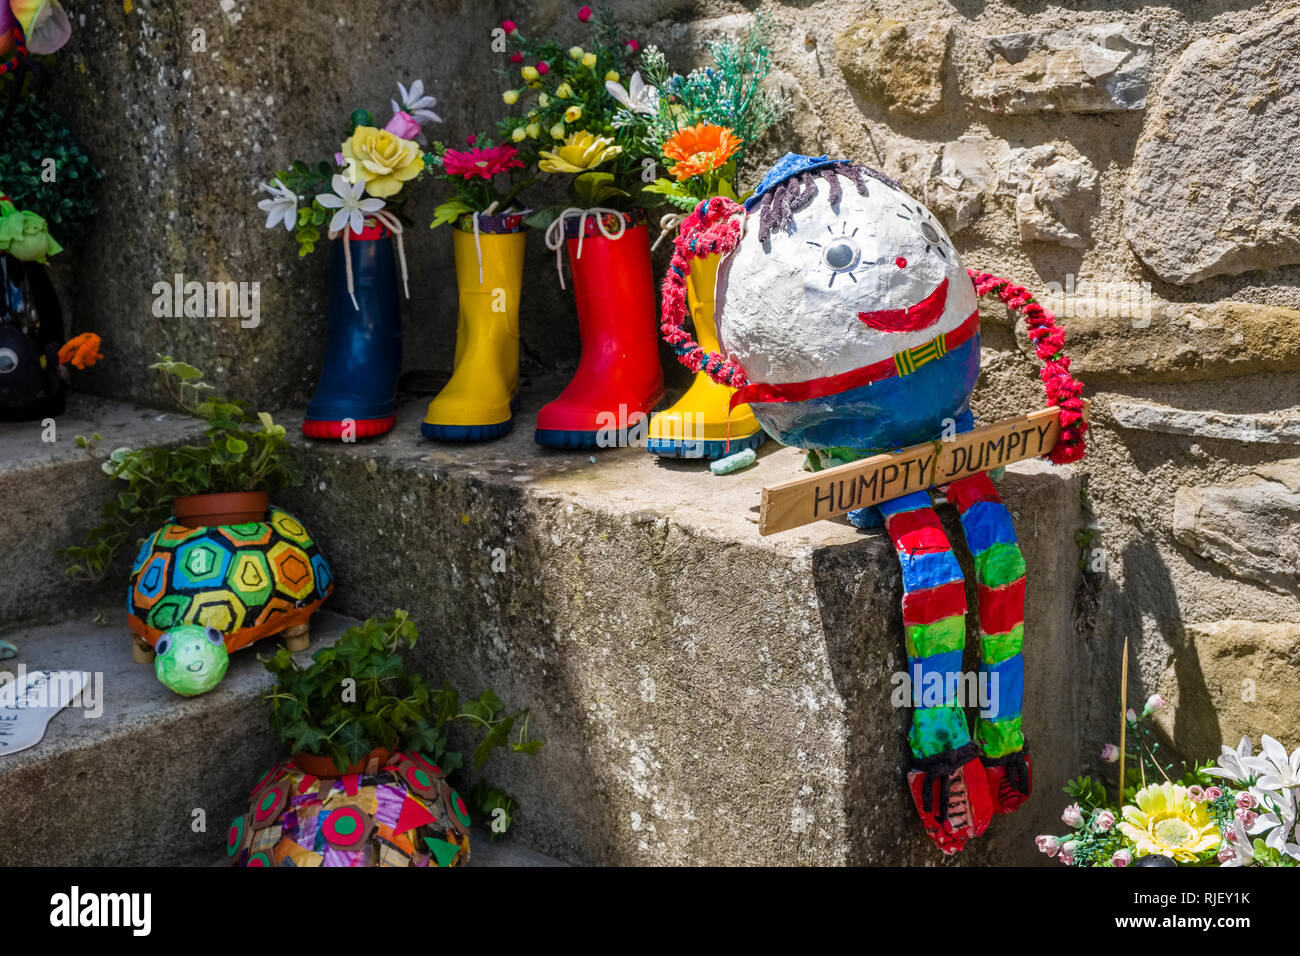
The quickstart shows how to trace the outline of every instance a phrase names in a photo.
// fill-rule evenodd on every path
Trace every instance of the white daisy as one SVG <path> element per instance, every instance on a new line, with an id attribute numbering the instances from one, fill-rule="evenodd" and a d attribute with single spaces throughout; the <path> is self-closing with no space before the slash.
<path id="1" fill-rule="evenodd" d="M 605 86 L 610 95 L 623 106 L 632 112 L 652 115 L 658 111 L 659 94 L 657 88 L 644 82 L 639 72 L 633 72 L 628 88 L 624 88 L 620 83 L 613 81 L 606 81 Z"/>
<path id="2" fill-rule="evenodd" d="M 352 184 L 342 175 L 337 174 L 332 177 L 333 192 L 318 194 L 315 198 L 324 208 L 337 210 L 329 223 L 329 231 L 333 233 L 341 232 L 346 225 L 352 232 L 359 232 L 363 229 L 366 215 L 375 213 L 383 209 L 386 204 L 384 200 L 377 198 L 363 198 L 365 187 L 364 181 Z"/>
<path id="3" fill-rule="evenodd" d="M 297 212 L 297 196 L 276 177 L 271 184 L 263 183 L 258 185 L 260 189 L 270 194 L 272 198 L 259 201 L 257 206 L 268 214 L 266 229 L 274 228 L 282 219 L 286 231 L 292 232 L 296 224 Z"/>
<path id="4" fill-rule="evenodd" d="M 393 112 L 404 111 L 412 116 L 423 125 L 427 122 L 442 122 L 441 118 L 432 111 L 437 101 L 434 97 L 424 95 L 424 88 L 422 80 L 416 79 L 411 85 L 409 89 L 399 82 L 398 86 L 401 97 L 400 107 L 398 101 L 391 101 Z"/>

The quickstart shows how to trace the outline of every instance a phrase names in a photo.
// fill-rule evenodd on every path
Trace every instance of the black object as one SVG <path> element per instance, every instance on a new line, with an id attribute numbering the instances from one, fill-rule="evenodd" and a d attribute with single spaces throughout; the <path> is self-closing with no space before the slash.
<path id="1" fill-rule="evenodd" d="M 63 339 L 62 313 L 56 293 L 44 267 L 38 263 L 23 262 L 4 252 L 0 257 L 0 421 L 29 421 L 58 416 L 65 411 L 67 386 L 59 368 L 58 350 Z"/>
<path id="2" fill-rule="evenodd" d="M 1178 865 L 1170 858 L 1160 854 L 1152 854 L 1140 857 L 1133 861 L 1132 866 L 1139 867 L 1175 867 Z"/>

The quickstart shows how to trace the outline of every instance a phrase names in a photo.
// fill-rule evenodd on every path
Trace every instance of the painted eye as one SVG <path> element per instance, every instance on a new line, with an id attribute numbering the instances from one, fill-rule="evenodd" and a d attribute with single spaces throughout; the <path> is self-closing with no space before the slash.
<path id="1" fill-rule="evenodd" d="M 929 218 L 929 214 L 922 206 L 903 203 L 901 207 L 902 211 L 895 214 L 900 218 L 909 222 L 925 243 L 925 249 L 927 253 L 932 251 L 937 253 L 946 260 L 948 256 L 949 242 Z"/>
<path id="2" fill-rule="evenodd" d="M 19 362 L 17 354 L 12 349 L 6 348 L 0 348 L 0 374 L 5 374 L 12 373 L 18 366 Z"/>
<path id="3" fill-rule="evenodd" d="M 218 630 L 212 627 L 208 627 L 206 630 L 206 635 L 209 641 L 215 645 L 220 645 L 224 643 L 224 639 L 222 633 Z"/>
<path id="4" fill-rule="evenodd" d="M 170 649 L 172 642 L 171 636 L 165 634 L 159 638 L 154 647 L 155 653 L 161 655 L 165 655 Z"/>
<path id="5" fill-rule="evenodd" d="M 939 243 L 941 238 L 938 232 L 930 222 L 923 220 L 920 223 L 920 230 L 923 236 L 931 243 Z"/>
<path id="6" fill-rule="evenodd" d="M 840 236 L 823 248 L 822 257 L 827 267 L 836 272 L 842 272 L 850 270 L 857 264 L 860 254 L 857 244 L 850 237 Z"/>

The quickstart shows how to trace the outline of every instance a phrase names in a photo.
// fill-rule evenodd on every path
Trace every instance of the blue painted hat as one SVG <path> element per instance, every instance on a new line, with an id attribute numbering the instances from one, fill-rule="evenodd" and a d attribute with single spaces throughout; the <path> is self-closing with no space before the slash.
<path id="1" fill-rule="evenodd" d="M 746 210 L 751 211 L 760 203 L 764 194 L 777 185 L 792 177 L 803 173 L 848 163 L 848 160 L 832 160 L 827 155 L 815 156 L 787 153 L 766 173 L 751 197 L 745 203 Z"/>

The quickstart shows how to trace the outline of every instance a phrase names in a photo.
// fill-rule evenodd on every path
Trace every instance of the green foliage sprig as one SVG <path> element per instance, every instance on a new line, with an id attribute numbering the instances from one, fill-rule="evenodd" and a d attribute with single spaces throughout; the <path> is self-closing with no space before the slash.
<path id="1" fill-rule="evenodd" d="M 660 178 L 642 191 L 661 196 L 680 209 L 690 210 L 701 200 L 717 194 L 740 200 L 745 196 L 735 188 L 735 177 L 746 153 L 764 133 L 792 110 L 786 97 L 763 86 L 772 69 L 771 51 L 772 25 L 768 19 L 758 14 L 746 35 L 740 39 L 730 38 L 706 43 L 713 64 L 695 69 L 685 76 L 672 72 L 664 54 L 656 46 L 648 46 L 640 58 L 646 82 L 658 89 L 658 110 L 652 116 L 639 118 L 626 109 L 618 114 L 614 124 L 633 126 L 641 120 L 644 148 L 670 166 L 673 161 L 663 155 L 663 146 L 682 130 L 702 122 L 729 130 L 742 144 L 725 166 L 704 176 L 695 176 L 682 181 Z"/>
<path id="2" fill-rule="evenodd" d="M 267 412 L 247 413 L 243 401 L 214 396 L 200 369 L 161 354 L 149 368 L 157 372 L 163 389 L 178 408 L 205 419 L 206 444 L 134 449 L 123 447 L 114 450 L 100 467 L 107 476 L 125 482 L 127 487 L 101 508 L 101 523 L 89 532 L 84 544 L 59 550 L 71 562 L 64 573 L 89 582 L 101 580 L 119 549 L 160 525 L 173 514 L 172 500 L 177 497 L 213 492 L 271 491 L 301 481 L 284 430 Z M 76 436 L 77 446 L 91 449 L 95 440 Z"/>
<path id="3" fill-rule="evenodd" d="M 5 137 L 0 143 L 0 192 L 8 195 L 18 208 L 33 212 L 43 218 L 56 238 L 66 243 L 81 232 L 87 219 L 96 213 L 94 196 L 101 173 L 79 142 L 57 114 L 33 99 L 20 100 L 14 110 Z"/>
<path id="4" fill-rule="evenodd" d="M 261 661 L 277 680 L 270 695 L 270 725 L 293 753 L 305 752 L 330 757 L 341 772 L 376 748 L 416 751 L 449 773 L 463 767 L 462 753 L 448 749 L 447 728 L 455 722 L 471 726 L 479 736 L 472 755 L 474 769 L 479 770 L 498 747 L 529 756 L 539 751 L 543 742 L 529 736 L 529 709 L 509 712 L 495 692 L 486 689 L 478 698 L 464 699 L 448 682 L 435 689 L 405 664 L 400 651 L 414 647 L 419 633 L 406 611 L 398 609 L 385 622 L 371 619 L 346 631 L 335 645 L 314 652 L 310 666 L 300 668 L 285 647 Z M 507 828 L 517 802 L 503 792 L 480 784 L 475 801 L 488 813 L 500 807 Z"/>

